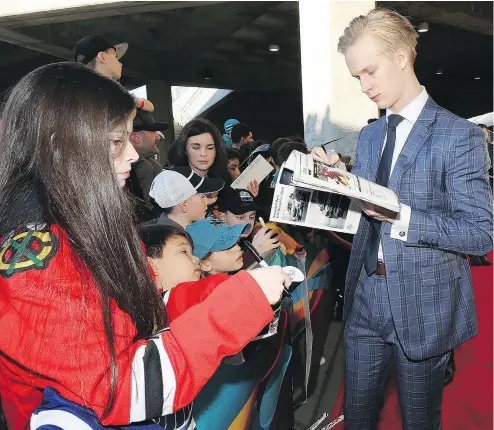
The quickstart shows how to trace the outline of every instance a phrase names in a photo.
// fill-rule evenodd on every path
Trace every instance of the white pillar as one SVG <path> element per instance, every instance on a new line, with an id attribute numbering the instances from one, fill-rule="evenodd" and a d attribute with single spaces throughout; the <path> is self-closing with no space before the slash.
<path id="1" fill-rule="evenodd" d="M 160 148 L 159 160 L 162 164 L 165 163 L 169 146 L 174 142 L 174 130 L 173 117 L 172 100 L 171 87 L 167 82 L 160 80 L 151 80 L 146 86 L 147 94 L 147 98 L 154 104 L 155 110 L 152 114 L 155 121 L 166 121 L 169 125 L 167 130 L 163 132 L 165 139 L 165 146 Z"/>
<path id="2" fill-rule="evenodd" d="M 361 92 L 359 83 L 348 71 L 343 55 L 337 52 L 338 39 L 353 18 L 365 14 L 375 7 L 375 1 L 342 2 L 311 0 L 300 0 L 299 5 L 303 104 L 305 140 L 309 147 L 319 146 L 324 143 L 342 137 L 344 138 L 327 146 L 345 155 L 354 155 L 360 130 L 367 124 L 367 119 L 378 117 L 378 107 Z"/>

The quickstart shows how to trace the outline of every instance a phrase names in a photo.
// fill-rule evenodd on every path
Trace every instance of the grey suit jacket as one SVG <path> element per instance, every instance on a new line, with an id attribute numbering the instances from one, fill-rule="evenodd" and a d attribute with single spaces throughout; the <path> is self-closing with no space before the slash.
<path id="1" fill-rule="evenodd" d="M 402 203 L 412 207 L 407 242 L 390 238 L 391 223 L 383 223 L 381 235 L 386 271 L 388 294 L 396 331 L 406 354 L 412 359 L 419 360 L 442 354 L 477 334 L 477 319 L 469 265 L 465 255 L 486 255 L 492 248 L 492 198 L 487 174 L 489 165 L 484 136 L 480 128 L 440 107 L 429 97 L 398 158 L 390 178 L 388 187 L 395 191 Z M 375 181 L 386 130 L 386 121 L 384 117 L 361 130 L 353 174 Z M 363 267 L 365 249 L 369 235 L 369 219 L 363 216 L 354 241 L 347 275 L 344 314 L 348 315 L 352 305 L 356 286 L 360 276 L 366 276 Z"/>

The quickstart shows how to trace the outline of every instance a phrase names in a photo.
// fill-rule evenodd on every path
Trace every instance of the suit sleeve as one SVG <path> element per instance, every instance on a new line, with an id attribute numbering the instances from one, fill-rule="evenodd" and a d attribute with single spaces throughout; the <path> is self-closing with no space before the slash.
<path id="1" fill-rule="evenodd" d="M 423 212 L 412 208 L 406 246 L 422 246 L 474 255 L 486 255 L 492 248 L 492 198 L 490 186 L 487 179 L 488 164 L 485 151 L 485 139 L 480 128 L 472 126 L 466 128 L 453 144 L 449 151 L 449 156 L 445 181 L 446 191 L 452 211 L 452 216 L 446 217 L 440 214 Z"/>
<path id="2" fill-rule="evenodd" d="M 23 381 L 23 385 L 35 387 L 36 392 L 50 386 L 66 399 L 93 410 L 104 425 L 123 425 L 169 414 L 190 404 L 217 368 L 223 358 L 237 353 L 273 319 L 273 312 L 262 291 L 247 272 L 241 272 L 218 285 L 205 299 L 171 322 L 169 328 L 151 339 L 135 341 L 136 329 L 129 316 L 111 301 L 116 363 L 116 388 L 113 407 L 107 415 L 103 415 L 110 391 L 110 356 L 106 340 L 99 297 L 95 289 L 74 274 L 68 279 L 67 270 L 59 267 L 51 270 L 49 282 L 43 282 L 43 276 L 30 271 L 16 275 L 8 281 L 0 277 L 0 331 L 10 336 L 0 336 L 0 364 L 7 373 Z"/>

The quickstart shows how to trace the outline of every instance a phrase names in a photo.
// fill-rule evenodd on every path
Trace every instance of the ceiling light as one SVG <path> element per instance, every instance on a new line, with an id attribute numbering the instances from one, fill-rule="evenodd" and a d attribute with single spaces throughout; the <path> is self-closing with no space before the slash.
<path id="1" fill-rule="evenodd" d="M 278 52 L 280 49 L 279 45 L 274 44 L 270 44 L 269 46 L 269 50 L 272 52 Z"/>
<path id="2" fill-rule="evenodd" d="M 427 22 L 423 22 L 417 27 L 417 31 L 420 33 L 428 32 L 429 30 L 429 24 Z"/>
<path id="3" fill-rule="evenodd" d="M 482 79 L 478 76 L 474 77 L 474 80 L 478 80 Z"/>
<path id="4" fill-rule="evenodd" d="M 439 70 L 435 73 L 438 75 L 442 75 L 443 73 L 443 71 L 441 70 Z"/>
<path id="5" fill-rule="evenodd" d="M 207 69 L 205 70 L 204 70 L 203 74 L 203 78 L 206 80 L 211 80 L 212 78 L 212 73 L 211 69 Z"/>

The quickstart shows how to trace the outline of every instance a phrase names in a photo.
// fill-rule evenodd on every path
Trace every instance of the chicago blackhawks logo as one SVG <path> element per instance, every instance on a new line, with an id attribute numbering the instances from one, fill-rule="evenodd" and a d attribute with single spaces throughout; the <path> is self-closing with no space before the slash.
<path id="1" fill-rule="evenodd" d="M 0 252 L 0 275 L 5 278 L 12 276 L 17 273 L 33 269 L 40 270 L 45 269 L 49 262 L 58 250 L 59 245 L 58 240 L 54 233 L 50 231 L 48 227 L 39 228 L 33 227 L 11 233 L 3 243 Z"/>

